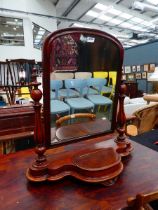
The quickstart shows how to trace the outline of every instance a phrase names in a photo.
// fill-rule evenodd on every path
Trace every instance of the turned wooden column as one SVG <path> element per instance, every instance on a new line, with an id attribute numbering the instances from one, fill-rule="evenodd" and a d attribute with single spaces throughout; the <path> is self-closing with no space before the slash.
<path id="1" fill-rule="evenodd" d="M 131 142 L 129 142 L 128 138 L 125 133 L 126 125 L 126 117 L 124 111 L 124 100 L 126 95 L 125 94 L 127 89 L 125 84 L 121 80 L 121 84 L 119 88 L 119 107 L 117 117 L 117 129 L 118 135 L 115 141 L 117 145 L 116 151 L 122 156 L 128 156 L 131 152 L 133 149 Z"/>
<path id="2" fill-rule="evenodd" d="M 41 84 L 39 83 L 35 82 L 30 84 L 33 87 L 31 91 L 31 98 L 32 98 L 34 102 L 35 118 L 35 119 L 34 140 L 36 145 L 35 150 L 36 155 L 37 153 L 37 157 L 32 165 L 27 171 L 26 175 L 29 180 L 34 181 L 41 181 L 46 179 L 47 169 L 48 164 L 47 161 L 46 157 L 44 154 L 46 150 L 45 143 L 43 128 L 41 120 L 41 103 L 39 103 L 39 102 L 42 97 L 42 93 L 40 89 L 38 89 L 38 86 Z"/>

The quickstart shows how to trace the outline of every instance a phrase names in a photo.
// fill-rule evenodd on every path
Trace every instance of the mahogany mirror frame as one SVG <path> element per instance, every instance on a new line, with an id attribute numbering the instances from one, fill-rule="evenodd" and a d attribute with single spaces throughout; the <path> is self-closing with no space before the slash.
<path id="1" fill-rule="evenodd" d="M 116 38 L 109 34 L 105 32 L 93 29 L 85 28 L 68 28 L 64 29 L 58 30 L 50 34 L 45 40 L 43 47 L 42 57 L 43 77 L 43 108 L 44 122 L 43 120 L 44 126 L 44 135 L 46 147 L 49 147 L 51 142 L 51 137 L 50 114 L 50 84 L 50 80 L 51 64 L 50 59 L 51 61 L 51 53 L 53 50 L 53 42 L 57 37 L 70 34 L 76 33 L 91 34 L 89 35 L 99 36 L 106 39 L 111 41 L 114 45 L 116 45 L 119 51 L 119 64 L 117 73 L 117 77 L 115 91 L 115 95 L 113 103 L 112 120 L 111 126 L 111 130 L 108 131 L 108 133 L 112 132 L 116 127 L 116 116 L 117 112 L 118 94 L 118 90 L 121 83 L 122 71 L 123 58 L 124 54 L 124 50 L 122 45 Z M 106 130 L 104 134 L 107 133 Z"/>

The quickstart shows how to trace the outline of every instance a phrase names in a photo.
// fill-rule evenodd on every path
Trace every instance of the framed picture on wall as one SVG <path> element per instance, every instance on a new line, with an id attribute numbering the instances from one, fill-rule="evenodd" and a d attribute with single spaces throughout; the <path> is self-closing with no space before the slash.
<path id="1" fill-rule="evenodd" d="M 152 75 L 154 73 L 147 73 L 147 79 L 149 79 Z"/>
<path id="2" fill-rule="evenodd" d="M 126 74 L 123 74 L 122 76 L 122 80 L 126 80 Z"/>
<path id="3" fill-rule="evenodd" d="M 125 67 L 124 73 L 128 74 L 126 73 L 131 73 L 131 66 L 125 66 Z"/>
<path id="4" fill-rule="evenodd" d="M 122 70 L 122 74 L 124 74 L 125 68 L 123 65 Z"/>
<path id="5" fill-rule="evenodd" d="M 141 69 L 140 65 L 137 65 L 137 72 L 140 72 L 141 70 Z"/>
<path id="6" fill-rule="evenodd" d="M 155 64 L 149 64 L 149 67 L 148 72 L 152 73 L 153 72 L 155 71 Z"/>
<path id="7" fill-rule="evenodd" d="M 132 71 L 133 73 L 136 72 L 136 66 L 134 66 L 136 65 L 132 66 Z"/>
<path id="8" fill-rule="evenodd" d="M 149 66 L 150 65 L 146 64 L 144 66 L 144 71 L 147 72 L 148 72 Z"/>
<path id="9" fill-rule="evenodd" d="M 135 75 L 133 74 L 127 74 L 126 76 L 126 80 L 130 82 L 130 81 L 134 81 L 135 79 Z"/>
<path id="10" fill-rule="evenodd" d="M 142 79 L 146 79 L 147 77 L 147 72 L 143 72 L 142 75 Z"/>
<path id="11" fill-rule="evenodd" d="M 136 79 L 141 79 L 142 78 L 141 75 L 142 77 L 141 73 L 136 73 Z"/>

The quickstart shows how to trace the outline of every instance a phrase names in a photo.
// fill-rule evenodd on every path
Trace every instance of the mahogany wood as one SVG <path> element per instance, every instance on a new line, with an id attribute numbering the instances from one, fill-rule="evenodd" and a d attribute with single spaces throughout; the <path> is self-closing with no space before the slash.
<path id="1" fill-rule="evenodd" d="M 134 197 L 138 192 L 145 193 L 153 192 L 158 190 L 158 184 L 157 180 L 158 174 L 158 154 L 157 152 L 137 143 L 133 142 L 134 149 L 131 155 L 124 162 L 124 169 L 115 184 L 109 187 L 98 184 L 92 184 L 84 183 L 70 177 L 51 183 L 31 183 L 27 181 L 24 175 L 24 172 L 34 157 L 34 150 L 27 150 L 15 153 L 16 154 L 10 154 L 0 158 L 0 187 L 1 185 L 0 194 L 1 201 L 0 208 L 2 210 L 10 210 L 14 209 L 19 210 L 23 209 L 36 210 L 50 209 L 57 210 L 61 209 L 70 210 L 88 210 L 92 209 L 109 210 L 117 210 L 126 206 L 127 197 Z M 75 151 L 78 152 L 84 148 L 89 148 L 93 145 L 96 149 L 99 147 L 103 147 L 107 139 L 112 139 L 116 137 L 109 133 L 108 135 L 92 138 L 86 141 L 82 141 L 64 146 L 45 151 L 50 160 L 53 156 L 60 156 L 64 153 L 71 153 Z"/>
<path id="2" fill-rule="evenodd" d="M 126 131 L 126 117 L 124 111 L 124 101 L 126 90 L 126 86 L 127 85 L 123 84 L 123 80 L 119 88 L 119 108 L 117 118 L 117 129 L 118 135 L 115 141 L 117 145 L 117 147 L 116 151 L 124 157 L 129 155 L 133 149 L 132 145 L 129 141 L 125 133 Z"/>
<path id="3" fill-rule="evenodd" d="M 38 89 L 39 83 L 35 81 L 36 82 L 33 82 L 29 85 L 33 87 L 31 91 L 31 97 L 34 101 L 35 119 L 35 120 L 34 139 L 36 144 L 35 152 L 37 155 L 37 157 L 35 161 L 29 169 L 29 170 L 32 174 L 33 175 L 37 176 L 37 174 L 39 175 L 41 176 L 37 179 L 41 181 L 45 180 L 45 175 L 47 171 L 47 165 L 48 165 L 46 157 L 44 154 L 46 150 L 45 143 L 45 141 L 43 129 L 41 118 L 41 104 L 38 102 L 40 101 L 42 97 L 42 93 L 40 89 Z"/>
<path id="4" fill-rule="evenodd" d="M 22 138 L 23 137 L 26 135 L 23 136 L 23 133 L 27 133 L 27 132 L 31 134 L 33 132 L 34 128 L 34 115 L 35 113 L 32 104 L 29 104 L 25 105 L 17 105 L 1 107 L 0 110 L 0 129 L 1 127 L 0 134 L 0 140 L 2 141 L 6 139 L 7 136 L 7 139 L 13 139 L 15 135 L 16 138 L 19 134 Z"/>
<path id="5" fill-rule="evenodd" d="M 10 140 L 18 140 L 16 139 L 22 140 L 27 137 L 33 137 L 34 135 L 34 115 L 35 113 L 32 104 L 27 104 L 29 105 L 16 105 L 1 107 L 0 110 L 0 129 L 1 127 L 0 134 L 0 142 L 4 143 L 3 144 L 3 153 L 6 153 L 6 142 Z"/>
<path id="6" fill-rule="evenodd" d="M 153 209 L 150 205 L 149 203 L 153 201 L 158 200 L 158 191 L 154 191 L 156 192 L 144 193 L 146 194 L 140 193 L 135 196 L 137 197 L 132 197 L 128 198 L 127 203 L 128 203 L 128 207 L 124 209 L 129 210 L 133 209 L 136 210 L 154 210 L 155 208 Z"/>

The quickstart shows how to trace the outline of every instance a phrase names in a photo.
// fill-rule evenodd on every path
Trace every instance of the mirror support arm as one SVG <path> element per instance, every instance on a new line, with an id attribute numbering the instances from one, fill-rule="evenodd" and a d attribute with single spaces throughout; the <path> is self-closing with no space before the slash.
<path id="1" fill-rule="evenodd" d="M 117 129 L 118 135 L 115 141 L 117 145 L 117 147 L 116 151 L 122 156 L 126 156 L 130 155 L 130 154 L 133 149 L 131 142 L 128 139 L 125 133 L 126 122 L 126 118 L 124 110 L 124 102 L 126 91 L 127 89 L 126 84 L 122 83 L 124 82 L 122 80 L 119 89 L 119 107 L 117 117 Z"/>
<path id="2" fill-rule="evenodd" d="M 35 161 L 32 165 L 27 171 L 26 174 L 27 178 L 31 181 L 42 181 L 46 179 L 47 173 L 47 169 L 48 163 L 45 155 L 44 154 L 46 150 L 45 143 L 43 128 L 43 126 L 41 120 L 41 103 L 38 101 L 40 101 L 42 97 L 42 93 L 40 89 L 38 89 L 38 87 L 40 84 L 40 83 L 35 82 L 30 84 L 30 86 L 34 88 L 31 91 L 31 98 L 32 98 L 34 102 L 35 118 L 35 119 L 34 138 L 36 146 L 35 148 L 35 152 L 37 155 L 37 157 Z"/>

